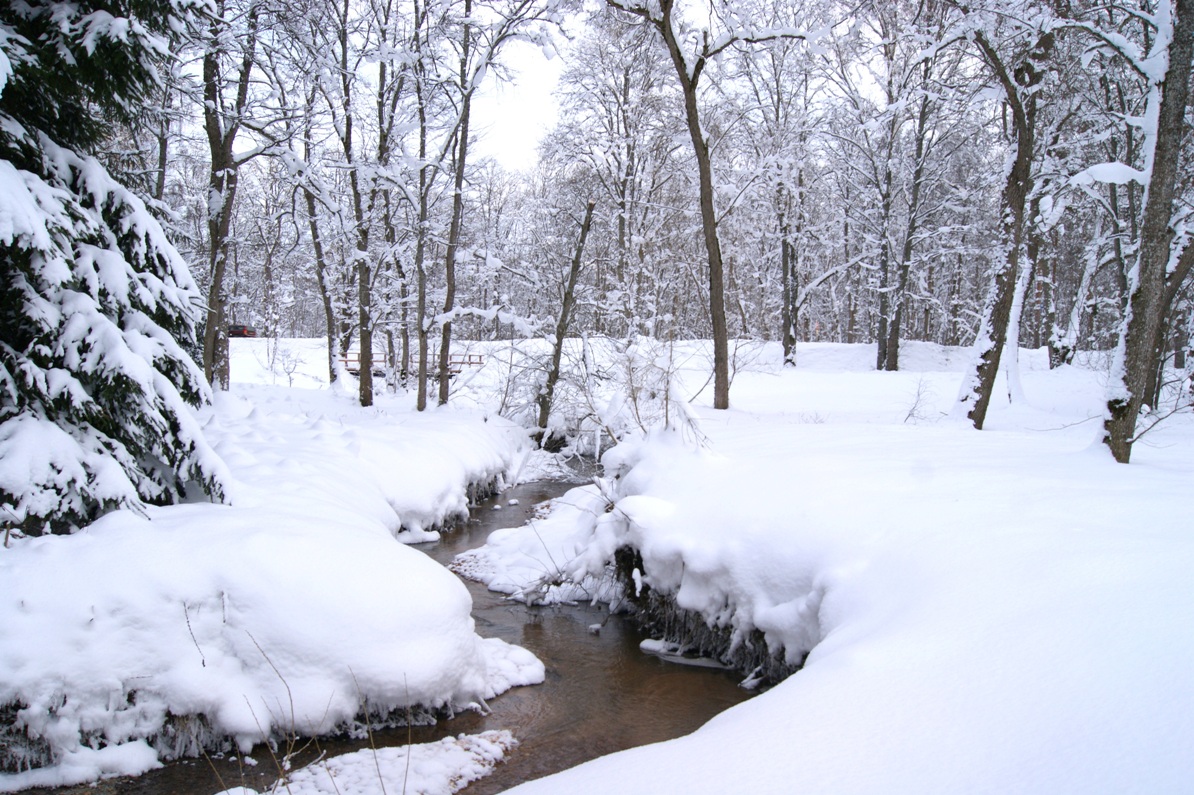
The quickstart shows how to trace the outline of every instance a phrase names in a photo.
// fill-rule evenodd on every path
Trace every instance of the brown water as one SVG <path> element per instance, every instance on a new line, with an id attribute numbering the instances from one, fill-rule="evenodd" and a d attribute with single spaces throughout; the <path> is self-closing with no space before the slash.
<path id="1" fill-rule="evenodd" d="M 495 729 L 509 729 L 521 743 L 492 774 L 463 790 L 468 795 L 489 795 L 611 752 L 689 734 L 716 714 L 750 696 L 735 685 L 739 678 L 726 672 L 665 662 L 638 650 L 641 637 L 631 624 L 599 607 L 573 606 L 526 608 L 469 581 L 477 632 L 484 637 L 498 637 L 531 650 L 546 664 L 547 674 L 544 684 L 514 689 L 490 702 L 491 714 L 465 713 L 431 727 L 374 732 L 373 742 L 377 747 L 434 741 L 443 737 Z M 134 779 L 116 779 L 96 786 L 50 790 L 58 795 L 208 795 L 233 786 L 246 786 L 265 792 L 277 777 L 277 765 L 269 751 L 259 747 L 251 756 L 259 764 L 247 767 L 239 758 L 185 760 Z M 419 547 L 444 565 L 460 552 L 481 545 L 493 530 L 524 524 L 539 502 L 561 495 L 570 486 L 552 481 L 519 486 L 473 509 L 470 520 L 437 543 Z M 322 754 L 337 755 L 368 747 L 368 741 L 319 740 L 296 757 L 296 767 Z M 603 624 L 596 635 L 588 627 Z"/>

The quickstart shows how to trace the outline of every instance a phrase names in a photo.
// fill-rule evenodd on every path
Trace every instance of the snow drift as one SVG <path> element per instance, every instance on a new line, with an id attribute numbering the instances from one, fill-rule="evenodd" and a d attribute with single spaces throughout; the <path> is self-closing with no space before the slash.
<path id="1" fill-rule="evenodd" d="M 1034 351 L 1024 378 L 1029 401 L 1009 405 L 1000 389 L 984 433 L 945 418 L 959 375 L 930 368 L 896 374 L 815 368 L 738 374 L 730 412 L 700 410 L 700 436 L 665 432 L 623 444 L 606 455 L 606 482 L 565 496 L 553 514 L 530 528 L 493 534 L 487 547 L 460 562 L 499 588 L 540 598 L 582 598 L 594 590 L 584 583 L 607 576 L 617 550 L 633 549 L 640 558 L 629 579 L 633 588 L 649 588 L 743 644 L 761 634 L 770 653 L 802 669 L 759 697 L 731 709 L 687 738 L 620 753 L 514 789 L 514 793 L 606 793 L 612 779 L 625 792 L 760 793 L 1186 792 L 1194 781 L 1194 586 L 1194 540 L 1187 522 L 1189 483 L 1194 482 L 1194 424 L 1188 414 L 1176 416 L 1141 441 L 1131 466 L 1117 465 L 1097 440 L 1102 375 L 1070 366 L 1048 372 Z M 832 357 L 831 346 L 809 346 L 803 361 Z"/>
<path id="2" fill-rule="evenodd" d="M 206 436 L 230 470 L 230 505 L 197 504 L 112 513 L 72 536 L 24 539 L 0 555 L 0 745 L 4 758 L 0 790 L 86 781 L 104 775 L 142 772 L 166 758 L 291 736 L 353 730 L 358 720 L 473 707 L 510 687 L 542 681 L 544 666 L 527 651 L 474 633 L 470 597 L 455 575 L 397 540 L 423 540 L 466 512 L 470 485 L 498 486 L 519 458 L 526 434 L 495 416 L 444 409 L 419 416 L 397 397 L 365 410 L 334 392 L 242 385 L 199 416 Z"/>

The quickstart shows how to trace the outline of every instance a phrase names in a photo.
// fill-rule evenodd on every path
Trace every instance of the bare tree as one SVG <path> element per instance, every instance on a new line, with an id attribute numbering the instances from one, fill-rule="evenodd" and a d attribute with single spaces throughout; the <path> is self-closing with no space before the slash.
<path id="1" fill-rule="evenodd" d="M 678 16 L 675 0 L 641 3 L 606 0 L 609 6 L 639 17 L 656 29 L 668 51 L 682 92 L 686 121 L 698 168 L 699 200 L 703 235 L 708 261 L 708 297 L 713 344 L 714 409 L 728 409 L 730 383 L 728 333 L 725 308 L 725 270 L 718 230 L 718 221 L 709 142 L 703 129 L 699 98 L 700 81 L 710 61 L 733 46 L 767 42 L 782 38 L 805 39 L 803 34 L 780 28 L 759 28 L 748 24 L 729 8 L 724 32 L 717 36 L 709 30 L 700 31 L 694 53 L 686 52 L 681 42 L 687 32 Z"/>
<path id="2" fill-rule="evenodd" d="M 559 379 L 563 347 L 571 319 L 576 297 L 576 290 L 584 253 L 586 241 L 589 234 L 596 203 L 590 200 L 587 204 L 578 239 L 563 292 L 559 316 L 556 327 L 551 364 L 548 370 L 543 388 L 537 398 L 538 407 L 537 440 L 540 444 L 544 444 L 556 385 Z"/>
<path id="3" fill-rule="evenodd" d="M 571 51 L 572 59 L 560 79 L 561 122 L 541 146 L 541 163 L 585 169 L 586 180 L 601 198 L 593 232 L 594 249 L 611 251 L 609 258 L 596 256 L 589 275 L 594 287 L 589 329 L 601 334 L 626 335 L 662 333 L 656 322 L 671 298 L 676 275 L 670 261 L 687 257 L 693 240 L 688 224 L 678 222 L 691 175 L 690 161 L 675 135 L 679 107 L 669 75 L 668 57 L 654 40 L 654 30 L 632 18 L 608 8 L 594 15 L 587 30 Z M 563 203 L 570 205 L 592 195 L 588 186 Z M 668 330 L 675 332 L 676 317 Z"/>
<path id="4" fill-rule="evenodd" d="M 450 387 L 450 349 L 452 334 L 451 313 L 455 306 L 456 282 L 455 267 L 461 236 L 463 217 L 465 172 L 468 162 L 468 151 L 472 101 L 483 71 L 478 73 L 470 72 L 476 66 L 473 62 L 473 27 L 471 23 L 472 0 L 464 0 L 463 19 L 461 31 L 458 73 L 460 96 L 460 111 L 453 156 L 454 185 L 451 217 L 445 254 L 445 297 L 443 310 L 445 318 L 442 322 L 438 377 L 438 404 L 443 405 L 448 402 Z"/>
<path id="5" fill-rule="evenodd" d="M 227 268 L 229 235 L 235 206 L 239 169 L 255 151 L 248 155 L 237 151 L 237 139 L 247 120 L 252 76 L 258 57 L 257 49 L 263 10 L 261 1 L 252 0 L 243 8 L 230 5 L 226 0 L 219 0 L 209 23 L 209 37 L 205 45 L 202 64 L 204 126 L 210 153 L 209 187 L 207 199 L 210 278 L 204 336 L 203 364 L 205 376 L 213 387 L 227 389 L 229 384 L 228 344 L 225 320 L 227 298 L 224 281 Z"/>
<path id="6" fill-rule="evenodd" d="M 1190 240 L 1182 240 L 1175 251 L 1173 219 L 1177 180 L 1182 167 L 1182 145 L 1189 92 L 1189 78 L 1194 49 L 1194 0 L 1161 0 L 1154 17 L 1157 28 L 1152 38 L 1148 61 L 1166 63 L 1164 71 L 1147 65 L 1140 50 L 1133 52 L 1125 41 L 1118 50 L 1138 63 L 1147 82 L 1145 181 L 1146 188 L 1135 267 L 1129 275 L 1128 302 L 1107 394 L 1107 414 L 1104 424 L 1104 441 L 1118 462 L 1128 463 L 1136 433 L 1137 420 L 1149 390 L 1149 381 L 1157 369 L 1157 359 L 1163 348 L 1163 320 L 1176 290 L 1168 291 L 1167 279 L 1178 274 Z"/>
<path id="7" fill-rule="evenodd" d="M 450 351 L 456 291 L 456 263 L 462 237 L 465 177 L 468 161 L 472 101 L 487 72 L 497 64 L 505 45 L 517 38 L 543 42 L 555 18 L 556 0 L 503 0 L 479 9 L 475 19 L 473 0 L 463 0 L 463 15 L 460 19 L 456 84 L 457 98 L 451 164 L 454 179 L 452 207 L 445 253 L 445 297 L 442 320 L 438 378 L 438 402 L 442 405 L 448 401 L 450 388 Z"/>
<path id="8" fill-rule="evenodd" d="M 982 18 L 998 18 L 987 27 L 980 24 L 971 36 L 980 56 L 1002 92 L 1007 114 L 1007 126 L 1010 150 L 1001 197 L 1002 212 L 1000 252 L 991 276 L 991 285 L 973 348 L 974 371 L 964 378 L 958 401 L 975 428 L 982 429 L 993 392 L 1011 316 L 1018 270 L 1025 259 L 1025 211 L 1033 183 L 1032 165 L 1036 139 L 1036 121 L 1040 90 L 1054 46 L 1055 36 L 1050 26 L 1037 16 L 1032 23 L 1022 23 L 1001 13 L 975 12 Z M 996 35 L 1006 23 L 1013 27 L 1002 41 Z"/>

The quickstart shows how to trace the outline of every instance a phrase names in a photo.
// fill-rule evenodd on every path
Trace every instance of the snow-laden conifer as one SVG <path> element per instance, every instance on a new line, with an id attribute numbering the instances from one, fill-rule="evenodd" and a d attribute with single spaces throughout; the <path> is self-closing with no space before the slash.
<path id="1" fill-rule="evenodd" d="M 194 342 L 197 289 L 185 264 L 143 202 L 113 179 L 99 161 L 85 153 L 103 139 L 112 124 L 130 123 L 141 100 L 157 83 L 155 64 L 168 52 L 169 36 L 181 27 L 187 10 L 182 4 L 133 2 L 121 18 L 91 2 L 7 4 L 0 12 L 0 519 L 6 533 L 15 528 L 29 534 L 71 530 L 114 508 L 168 503 L 205 495 L 221 497 L 221 463 L 205 442 L 191 408 L 209 400 L 208 386 L 180 341 Z"/>

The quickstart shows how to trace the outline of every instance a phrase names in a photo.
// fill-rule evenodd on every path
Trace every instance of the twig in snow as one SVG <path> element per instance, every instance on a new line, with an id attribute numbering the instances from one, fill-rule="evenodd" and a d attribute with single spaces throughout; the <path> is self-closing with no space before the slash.
<path id="1" fill-rule="evenodd" d="M 194 633 L 189 616 L 189 608 L 186 602 L 183 603 L 186 624 L 193 642 L 197 650 L 200 654 L 201 660 L 201 667 L 206 667 L 206 661 L 199 643 Z"/>
<path id="2" fill-rule="evenodd" d="M 934 392 L 928 384 L 922 375 L 918 380 L 912 402 L 902 422 L 906 425 L 911 419 L 914 423 L 927 419 L 924 405 L 927 399 L 935 396 Z"/>
<path id="3" fill-rule="evenodd" d="M 359 701 L 362 705 L 367 736 L 379 782 L 383 795 L 387 795 L 381 770 L 373 735 L 367 699 L 363 694 L 354 671 L 350 666 L 349 671 L 354 683 Z M 407 753 L 408 771 L 409 767 L 410 748 L 408 743 Z M 409 693 L 407 693 L 408 711 L 409 713 Z M 405 793 L 406 785 L 404 778 L 403 793 Z"/>

